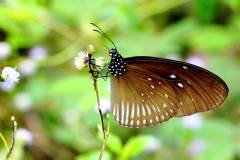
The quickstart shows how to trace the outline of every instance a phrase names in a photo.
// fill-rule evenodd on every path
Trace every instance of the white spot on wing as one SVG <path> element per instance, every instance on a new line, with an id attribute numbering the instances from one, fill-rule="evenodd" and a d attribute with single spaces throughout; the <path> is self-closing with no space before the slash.
<path id="1" fill-rule="evenodd" d="M 158 106 L 157 105 L 157 109 L 160 114 L 160 110 Z"/>
<path id="2" fill-rule="evenodd" d="M 181 101 L 180 103 L 181 107 L 183 104 Z"/>
<path id="3" fill-rule="evenodd" d="M 146 123 L 146 119 L 144 119 L 143 122 L 144 126 Z"/>
<path id="4" fill-rule="evenodd" d="M 116 119 L 119 123 L 120 119 L 119 114 L 119 108 L 117 103 L 116 108 Z"/>
<path id="5" fill-rule="evenodd" d="M 144 95 L 144 93 L 141 93 L 142 98 Z"/>
<path id="6" fill-rule="evenodd" d="M 187 66 L 183 66 L 182 65 L 183 69 L 188 69 L 188 67 Z"/>
<path id="7" fill-rule="evenodd" d="M 177 85 L 182 88 L 183 88 L 183 84 L 182 83 L 178 83 Z"/>
<path id="8" fill-rule="evenodd" d="M 125 122 L 126 126 L 128 123 L 129 113 L 129 109 L 130 107 L 128 102 L 127 101 L 126 110 L 126 117 Z"/>
<path id="9" fill-rule="evenodd" d="M 134 123 L 132 119 L 130 122 L 131 127 L 132 126 L 133 126 Z"/>
<path id="10" fill-rule="evenodd" d="M 152 107 L 154 111 L 155 113 L 156 111 L 156 110 L 155 106 L 152 106 Z"/>
<path id="11" fill-rule="evenodd" d="M 116 112 L 115 114 L 116 110 L 116 105 L 114 103 L 113 108 L 113 115 L 116 116 Z"/>
<path id="12" fill-rule="evenodd" d="M 151 118 L 150 120 L 150 124 L 152 124 L 153 120 Z"/>
<path id="13" fill-rule="evenodd" d="M 151 88 L 154 89 L 155 88 L 154 85 L 151 85 Z"/>
<path id="14" fill-rule="evenodd" d="M 145 107 L 142 107 L 142 111 L 144 118 L 146 115 Z"/>
<path id="15" fill-rule="evenodd" d="M 137 117 L 140 117 L 140 106 L 137 105 L 136 108 L 137 106 Z"/>
<path id="16" fill-rule="evenodd" d="M 157 115 L 156 118 L 155 116 L 157 123 L 159 120 L 159 119 Z"/>
<path id="17" fill-rule="evenodd" d="M 177 78 L 176 77 L 176 75 L 175 74 L 171 74 L 169 77 L 173 79 Z"/>
<path id="18" fill-rule="evenodd" d="M 140 120 L 138 118 L 137 123 L 138 127 L 140 124 Z"/>
<path id="19" fill-rule="evenodd" d="M 147 78 L 147 80 L 152 81 L 152 78 Z"/>
<path id="20" fill-rule="evenodd" d="M 168 106 L 164 103 L 163 106 L 165 108 Z"/>
<path id="21" fill-rule="evenodd" d="M 148 111 L 149 115 L 151 115 L 151 111 L 148 105 L 146 105 L 146 107 Z"/>
<path id="22" fill-rule="evenodd" d="M 133 103 L 132 105 L 131 118 L 134 118 L 135 108 Z"/>
<path id="23" fill-rule="evenodd" d="M 125 114 L 124 108 L 125 110 L 124 105 L 122 100 L 122 102 L 121 109 L 122 107 L 121 114 L 121 124 L 124 124 L 124 112 Z"/>
<path id="24" fill-rule="evenodd" d="M 168 94 L 165 94 L 165 97 L 168 98 Z"/>

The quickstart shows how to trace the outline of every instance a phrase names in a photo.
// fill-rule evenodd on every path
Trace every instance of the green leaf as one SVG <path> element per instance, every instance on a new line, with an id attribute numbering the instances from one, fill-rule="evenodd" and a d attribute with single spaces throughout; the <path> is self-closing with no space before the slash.
<path id="1" fill-rule="evenodd" d="M 138 155 L 139 154 L 144 150 L 145 146 L 145 145 L 148 141 L 150 137 L 151 138 L 150 136 L 136 136 L 138 137 L 134 137 L 130 139 L 129 140 L 126 144 L 122 151 L 121 155 L 120 156 L 120 160 L 127 160 L 133 157 Z"/>
<path id="2" fill-rule="evenodd" d="M 99 151 L 94 151 L 81 155 L 78 156 L 74 159 L 77 160 L 97 160 L 99 156 L 100 152 L 99 154 Z M 110 160 L 111 158 L 109 153 L 108 152 L 104 152 L 103 156 L 103 160 Z"/>
<path id="3" fill-rule="evenodd" d="M 111 133 L 110 134 L 108 138 L 108 142 L 107 145 L 111 151 L 118 155 L 120 155 L 121 152 L 123 147 L 121 139 L 117 136 Z"/>

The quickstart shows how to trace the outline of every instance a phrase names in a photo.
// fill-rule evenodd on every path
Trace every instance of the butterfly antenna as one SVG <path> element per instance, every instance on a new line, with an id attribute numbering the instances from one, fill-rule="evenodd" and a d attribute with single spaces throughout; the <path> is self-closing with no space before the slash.
<path id="1" fill-rule="evenodd" d="M 104 36 L 106 39 L 108 39 L 112 44 L 116 50 L 116 47 L 113 41 L 111 39 L 100 27 L 93 23 L 89 23 L 96 27 L 97 29 L 93 29 L 93 31 L 95 31 L 101 34 L 102 36 Z M 98 29 L 98 30 L 97 30 Z"/>

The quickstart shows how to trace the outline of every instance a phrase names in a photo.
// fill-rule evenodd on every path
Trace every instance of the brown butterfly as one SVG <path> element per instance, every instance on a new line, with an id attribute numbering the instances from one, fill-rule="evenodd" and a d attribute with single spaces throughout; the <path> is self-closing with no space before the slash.
<path id="1" fill-rule="evenodd" d="M 109 54 L 111 58 L 108 68 L 111 79 L 111 110 L 117 122 L 121 125 L 127 127 L 141 128 L 142 127 L 158 124 L 168 120 L 173 117 L 178 117 L 190 115 L 194 113 L 207 111 L 213 109 L 214 109 L 224 102 L 228 94 L 228 88 L 225 82 L 218 76 L 205 69 L 192 64 L 174 60 L 159 58 L 143 56 L 124 58 L 120 55 L 111 39 L 97 26 L 94 24 L 99 30 L 93 30 L 100 33 L 108 39 L 113 45 L 115 47 L 109 50 Z"/>

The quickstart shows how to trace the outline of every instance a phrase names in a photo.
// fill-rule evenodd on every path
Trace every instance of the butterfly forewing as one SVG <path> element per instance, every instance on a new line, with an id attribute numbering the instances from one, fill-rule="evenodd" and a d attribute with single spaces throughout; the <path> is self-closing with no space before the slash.
<path id="1" fill-rule="evenodd" d="M 218 106 L 224 101 L 227 96 L 228 92 L 227 86 L 223 80 L 214 74 L 204 69 L 194 65 L 183 62 L 172 60 L 150 57 L 134 57 L 126 59 L 127 63 L 136 66 L 143 68 L 149 72 L 155 74 L 164 79 L 164 82 L 170 84 L 166 87 L 170 87 L 175 94 L 172 93 L 178 101 L 178 107 L 177 116 L 181 116 L 188 115 L 198 112 L 206 111 L 210 109 L 216 108 Z"/>

